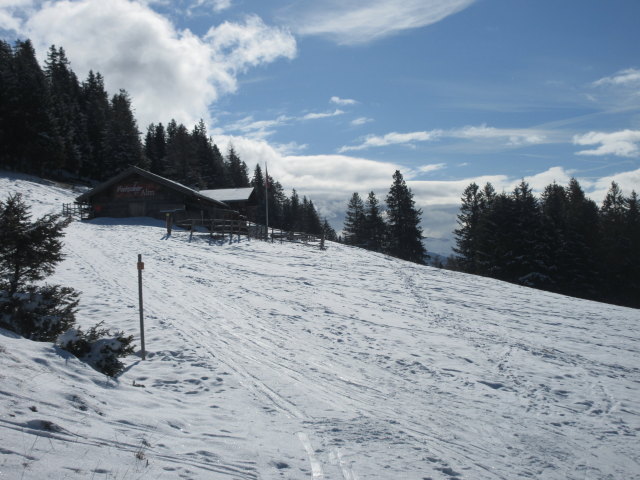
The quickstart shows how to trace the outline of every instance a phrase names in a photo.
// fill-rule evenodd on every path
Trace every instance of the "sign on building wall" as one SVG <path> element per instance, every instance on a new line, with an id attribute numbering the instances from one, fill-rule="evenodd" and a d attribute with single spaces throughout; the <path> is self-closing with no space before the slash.
<path id="1" fill-rule="evenodd" d="M 154 197 L 160 188 L 158 184 L 151 183 L 132 182 L 134 183 L 119 184 L 115 190 L 115 198 L 143 198 Z"/>

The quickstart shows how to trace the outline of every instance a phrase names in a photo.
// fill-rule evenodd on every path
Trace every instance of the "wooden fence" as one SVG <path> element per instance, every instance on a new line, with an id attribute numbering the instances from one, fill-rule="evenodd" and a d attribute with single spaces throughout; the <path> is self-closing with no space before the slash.
<path id="1" fill-rule="evenodd" d="M 186 219 L 175 223 L 176 226 L 186 229 L 190 232 L 190 240 L 196 232 L 197 234 L 199 226 L 203 231 L 199 232 L 205 235 L 208 235 L 210 239 L 228 237 L 231 241 L 234 236 L 260 239 L 265 241 L 294 242 L 299 242 L 307 244 L 320 243 L 320 248 L 324 248 L 324 238 L 314 235 L 301 232 L 295 232 L 278 230 L 271 228 L 270 231 L 263 225 L 255 224 L 248 222 L 244 219 Z"/>
<path id="2" fill-rule="evenodd" d="M 63 216 L 81 219 L 87 219 L 91 218 L 91 210 L 90 205 L 82 203 L 63 203 L 62 214 Z"/>

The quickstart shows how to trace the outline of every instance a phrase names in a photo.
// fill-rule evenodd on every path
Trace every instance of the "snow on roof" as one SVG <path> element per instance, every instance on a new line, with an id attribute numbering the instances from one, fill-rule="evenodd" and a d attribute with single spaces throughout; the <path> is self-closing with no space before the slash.
<path id="1" fill-rule="evenodd" d="M 248 200 L 254 189 L 253 187 L 247 187 L 245 188 L 215 189 L 211 190 L 202 190 L 198 192 L 199 194 L 215 200 L 223 202 L 228 201 L 237 201 Z"/>

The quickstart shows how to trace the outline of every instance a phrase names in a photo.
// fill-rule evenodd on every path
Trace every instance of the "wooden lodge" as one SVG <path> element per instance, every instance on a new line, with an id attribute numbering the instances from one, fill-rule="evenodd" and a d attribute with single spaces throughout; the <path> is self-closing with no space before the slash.
<path id="1" fill-rule="evenodd" d="M 229 219 L 237 220 L 241 218 L 240 213 L 228 204 L 183 185 L 137 167 L 133 166 L 76 198 L 76 203 L 80 205 L 88 218 L 103 217 L 151 217 L 164 220 L 170 215 L 172 223 L 179 224 L 198 220 L 203 224 L 212 220 Z"/>

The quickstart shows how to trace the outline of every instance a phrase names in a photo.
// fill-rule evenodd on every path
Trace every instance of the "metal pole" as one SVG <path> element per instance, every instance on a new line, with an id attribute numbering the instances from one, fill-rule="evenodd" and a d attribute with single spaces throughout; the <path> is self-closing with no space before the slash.
<path id="1" fill-rule="evenodd" d="M 140 329 L 141 343 L 141 347 L 142 359 L 145 360 L 146 358 L 145 342 L 144 335 L 144 324 L 143 305 L 142 282 L 142 271 L 144 267 L 141 254 L 138 254 L 138 262 L 137 266 L 138 272 L 138 280 L 139 302 Z"/>

